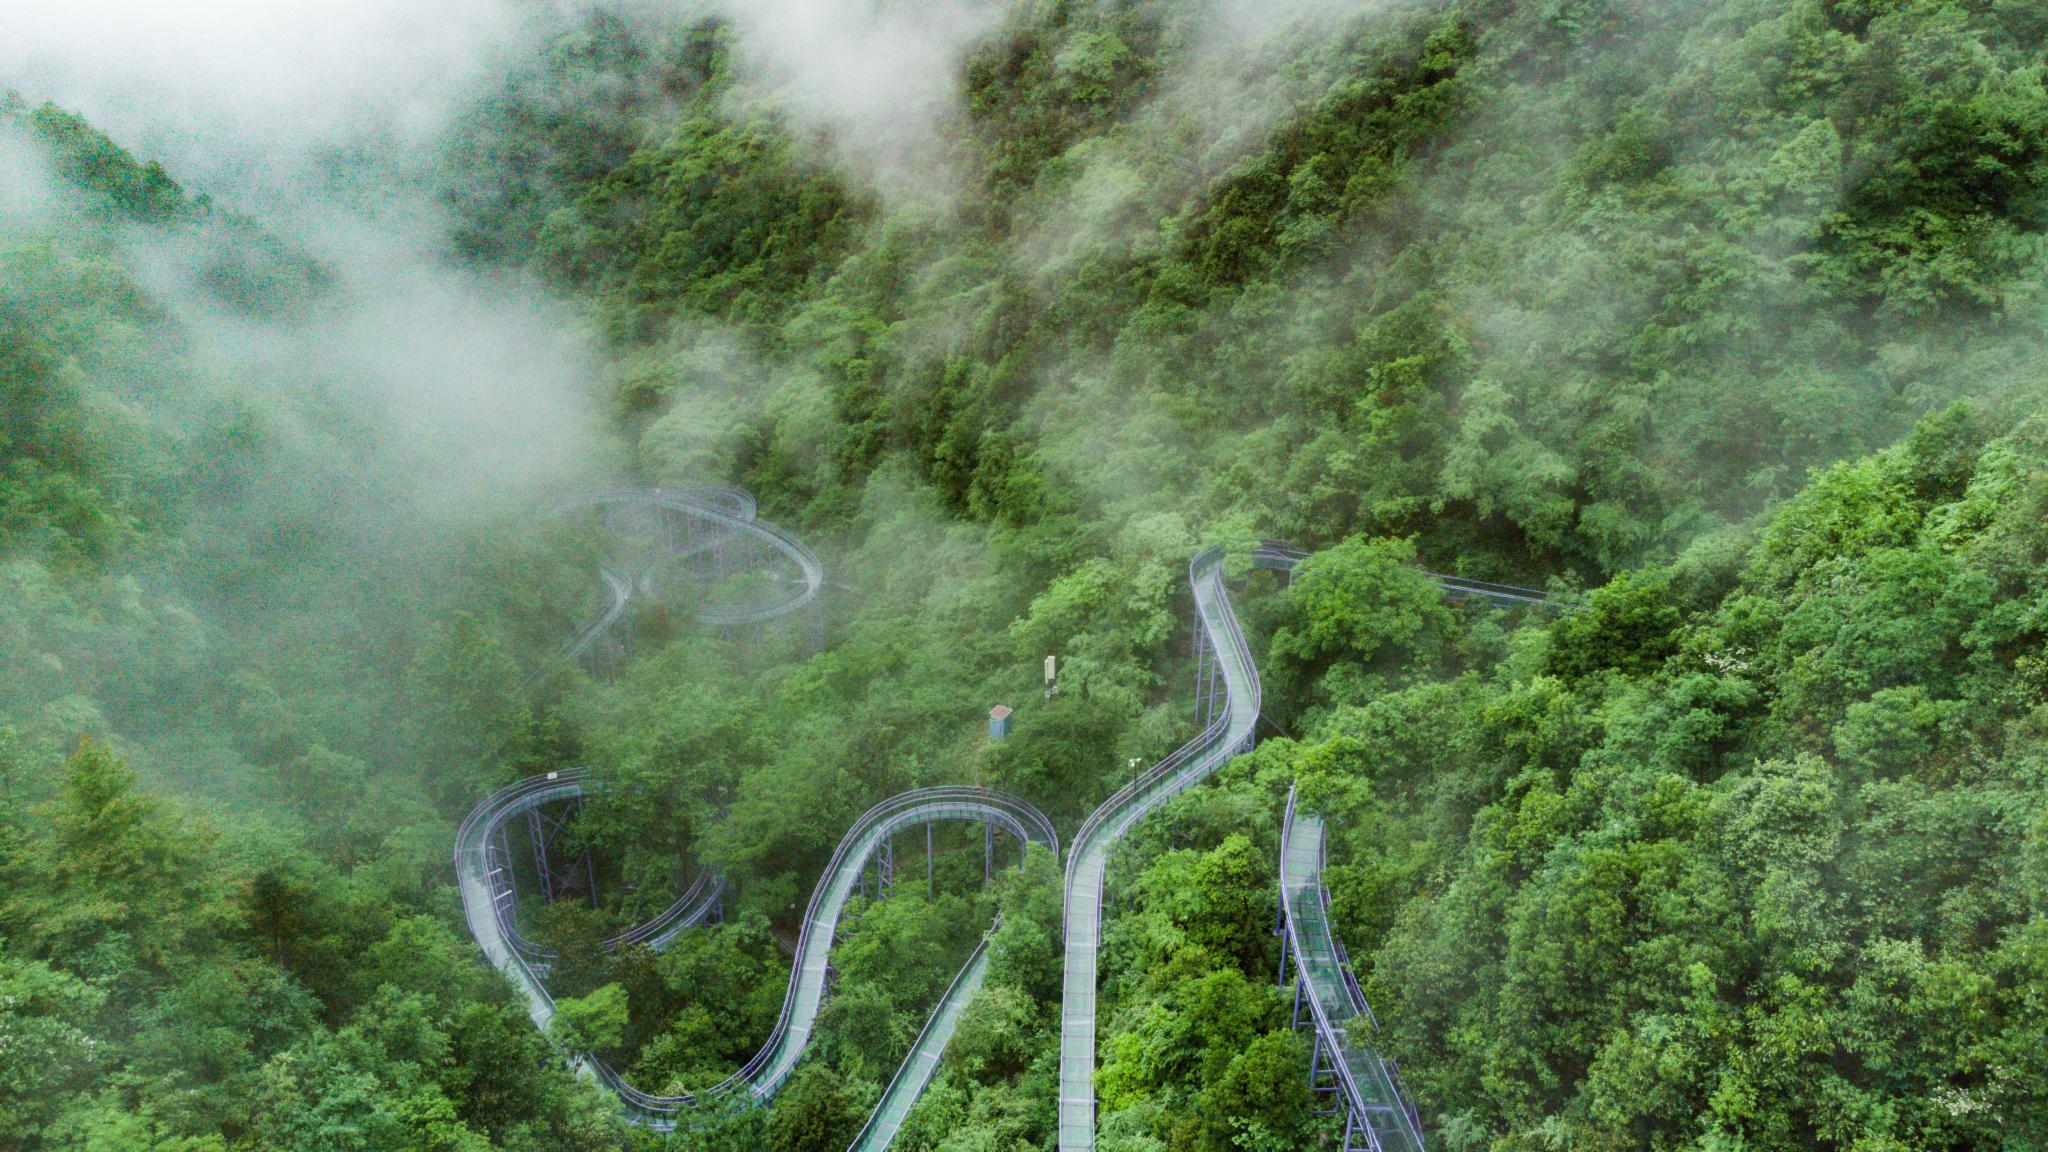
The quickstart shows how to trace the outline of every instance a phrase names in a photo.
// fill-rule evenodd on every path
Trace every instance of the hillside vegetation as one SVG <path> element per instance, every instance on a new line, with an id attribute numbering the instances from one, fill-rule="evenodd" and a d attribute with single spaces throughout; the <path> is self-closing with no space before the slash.
<path id="1" fill-rule="evenodd" d="M 781 1000 L 794 921 L 841 832 L 874 800 L 914 785 L 973 781 L 1019 793 L 1069 832 L 1134 772 L 1193 734 L 1186 558 L 1222 543 L 1267 690 L 1258 748 L 1139 828 L 1111 867 L 1097 1069 L 1103 1152 L 1287 1152 L 1324 1145 L 1273 937 L 1280 810 L 1290 787 L 1330 820 L 1333 913 L 1433 1147 L 1451 1152 L 2023 1152 L 2048 1134 L 2048 425 L 2040 414 L 2048 336 L 2048 15 L 2028 0 L 1442 0 L 1246 16 L 1221 40 L 1210 8 L 1169 0 L 1023 0 L 966 49 L 915 190 L 759 91 L 737 25 L 595 6 L 475 97 L 418 180 L 447 209 L 446 257 L 479 280 L 542 283 L 596 334 L 607 437 L 577 477 L 742 484 L 823 555 L 831 580 L 825 639 L 727 637 L 662 612 L 632 617 L 633 656 L 612 680 L 567 667 L 520 689 L 595 596 L 591 541 L 519 506 L 421 511 L 404 432 L 348 399 L 345 364 L 252 346 L 355 305 L 282 228 L 236 214 L 33 93 L 0 101 L 0 144 L 48 177 L 33 213 L 0 212 L 0 1151 L 842 1150 L 995 910 L 993 971 L 896 1147 L 908 1152 L 1051 1150 L 1060 994 L 1060 868 L 1040 854 L 982 886 L 978 832 L 941 830 L 932 880 L 856 906 L 812 1055 L 771 1107 L 706 1106 L 674 1137 L 628 1129 L 562 1056 L 592 1047 L 650 1092 L 714 1084 L 759 1047 Z M 610 780 L 576 824 L 612 879 L 598 902 L 534 909 L 534 934 L 559 949 L 560 1029 L 544 1037 L 465 936 L 447 862 L 456 821 L 494 785 L 576 765 Z M 659 954 L 594 945 L 663 905 L 698 860 L 732 878 L 725 920 Z M 1548 587 L 1579 612 L 1448 604 L 1424 570 Z M 1314 551 L 1290 584 L 1242 566 L 1255 539 L 1281 536 Z M 992 703 L 1018 709 L 1008 740 L 985 738 Z"/>

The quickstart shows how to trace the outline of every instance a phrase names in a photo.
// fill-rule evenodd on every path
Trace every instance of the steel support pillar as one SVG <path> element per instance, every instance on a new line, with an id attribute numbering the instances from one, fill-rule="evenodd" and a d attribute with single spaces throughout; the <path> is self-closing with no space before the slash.
<path id="1" fill-rule="evenodd" d="M 544 902 L 552 902 L 554 898 L 553 874 L 548 849 L 548 839 L 539 809 L 529 809 L 527 813 L 531 844 L 538 888 Z"/>
<path id="2" fill-rule="evenodd" d="M 560 844 L 571 835 L 569 816 L 581 809 L 581 799 L 570 802 L 562 818 L 547 814 L 538 807 L 527 809 L 528 825 L 536 877 L 543 900 L 551 902 L 559 898 L 579 872 L 586 885 L 586 895 L 592 904 L 596 902 L 594 864 L 590 850 L 584 847 L 562 867 L 556 867 Z"/>
<path id="3" fill-rule="evenodd" d="M 1317 1096 L 1329 1098 L 1327 1106 L 1314 1109 L 1317 1115 L 1335 1115 L 1341 1110 L 1347 1113 L 1347 1127 L 1350 1123 L 1350 1114 L 1342 1089 L 1343 1072 L 1338 1063 L 1342 1058 L 1341 1053 L 1326 1048 L 1321 1029 L 1315 1029 L 1314 1052 L 1308 1085 Z M 1324 1063 L 1327 1051 L 1328 1065 Z"/>
<path id="4" fill-rule="evenodd" d="M 1274 933 L 1280 937 L 1281 949 L 1276 985 L 1285 986 L 1287 964 L 1290 957 L 1290 935 L 1286 930 L 1285 898 L 1283 893 L 1278 923 Z"/>
<path id="5" fill-rule="evenodd" d="M 517 891 L 511 868 L 511 853 L 504 823 L 500 824 L 495 837 L 486 843 L 487 875 L 491 878 L 492 896 L 495 904 L 501 908 L 508 903 L 516 903 Z"/>
<path id="6" fill-rule="evenodd" d="M 1196 650 L 1196 705 L 1198 722 L 1205 729 L 1213 722 L 1215 709 L 1214 695 L 1216 671 L 1213 648 L 1207 636 L 1198 623 L 1196 627 L 1194 642 Z"/>

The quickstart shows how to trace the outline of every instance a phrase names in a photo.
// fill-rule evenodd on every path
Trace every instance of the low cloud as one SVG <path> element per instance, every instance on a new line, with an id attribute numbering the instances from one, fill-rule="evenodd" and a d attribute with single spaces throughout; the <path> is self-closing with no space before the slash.
<path id="1" fill-rule="evenodd" d="M 19 128 L 0 121 L 0 228 L 20 226 L 46 214 L 54 204 L 56 194 L 50 174 L 40 152 Z"/>
<path id="2" fill-rule="evenodd" d="M 949 159 L 946 126 L 961 116 L 962 67 L 970 48 L 1001 26 L 1009 6 L 1001 0 L 931 0 L 922 4 L 895 0 L 722 0 L 714 7 L 734 28 L 741 101 L 765 104 L 784 114 L 797 129 L 825 136 L 842 166 L 891 200 L 928 200 L 957 192 L 956 167 Z"/>
<path id="3" fill-rule="evenodd" d="M 313 421 L 345 421 L 365 453 L 363 491 L 395 528 L 453 521 L 538 500 L 540 490 L 614 463 L 593 396 L 601 358 L 581 317 L 520 276 L 475 274 L 447 256 L 447 222 L 428 173 L 444 130 L 516 50 L 585 3 L 520 0 L 199 0 L 8 0 L 0 5 L 0 87 L 77 111 L 140 159 L 161 159 L 175 179 L 326 267 L 328 289 L 284 317 L 253 317 L 236 312 L 205 287 L 203 271 L 224 245 L 250 242 L 248 234 L 207 226 L 119 229 L 124 260 L 200 345 L 225 380 Z M 63 229 L 68 184 L 53 188 L 34 142 L 0 128 L 0 227 Z"/>
<path id="4" fill-rule="evenodd" d="M 554 9 L 516 0 L 180 0 L 8 0 L 0 5 L 0 88 L 14 88 L 33 104 L 48 100 L 80 112 L 136 152 L 163 159 L 183 180 L 238 194 L 244 201 L 289 202 L 312 163 L 333 149 L 359 149 L 365 140 L 400 149 L 430 143 L 460 103 Z"/>

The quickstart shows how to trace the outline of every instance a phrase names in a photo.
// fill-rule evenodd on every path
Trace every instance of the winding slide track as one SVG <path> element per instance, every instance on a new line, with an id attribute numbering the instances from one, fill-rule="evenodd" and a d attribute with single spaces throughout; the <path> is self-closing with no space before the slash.
<path id="1" fill-rule="evenodd" d="M 613 1089 L 630 1119 L 657 1130 L 673 1129 L 678 1113 L 698 1101 L 742 1090 L 764 1101 L 784 1083 L 804 1054 L 829 987 L 829 955 L 841 916 L 866 867 L 903 829 L 944 820 L 976 820 L 1058 855 L 1058 837 L 1049 820 L 1027 801 L 992 790 L 949 785 L 915 790 L 884 800 L 858 819 L 842 839 L 807 905 L 783 1006 L 766 1045 L 742 1069 L 702 1094 L 659 1095 L 639 1090 L 593 1054 L 579 1055 L 575 1066 Z M 517 923 L 517 892 L 507 831 L 508 823 L 550 804 L 578 801 L 599 786 L 583 768 L 530 777 L 495 791 L 469 813 L 457 831 L 455 859 L 459 890 L 472 936 L 490 961 L 520 988 L 535 1026 L 546 1031 L 557 1010 L 544 981 L 554 954 L 522 936 Z M 586 508 L 640 515 L 657 530 L 658 551 L 672 558 L 714 551 L 723 574 L 725 550 L 739 541 L 747 568 L 765 552 L 791 562 L 798 576 L 791 588 L 753 605 L 706 605 L 697 612 L 699 622 L 726 629 L 763 623 L 815 602 L 823 584 L 823 568 L 811 550 L 786 531 L 757 519 L 754 498 L 743 490 L 706 486 L 680 490 L 615 489 L 578 495 L 555 506 L 556 513 Z M 944 995 L 853 1147 L 884 1150 L 933 1075 L 967 1005 L 986 978 L 993 924 Z M 660 915 L 602 942 L 607 951 L 632 943 L 660 949 L 709 916 L 723 890 L 723 877 L 707 865 L 683 894 Z M 526 680 L 528 688 L 556 664 L 576 659 L 619 621 L 643 575 L 634 564 L 600 570 L 610 592 L 607 603 Z"/>
<path id="2" fill-rule="evenodd" d="M 728 630 L 776 619 L 816 602 L 824 586 L 824 566 L 803 542 L 780 527 L 758 519 L 756 500 L 750 492 L 725 486 L 701 485 L 679 489 L 617 488 L 582 493 L 557 503 L 550 511 L 553 515 L 593 509 L 609 514 L 639 514 L 657 526 L 657 550 L 671 560 L 711 553 L 723 570 L 727 552 L 745 552 L 747 561 L 760 557 L 778 557 L 794 569 L 795 579 L 786 590 L 759 602 L 739 605 L 702 605 L 695 614 L 699 624 Z M 573 631 L 550 658 L 523 678 L 522 690 L 530 691 L 556 667 L 577 660 L 622 619 L 644 574 L 645 558 L 599 568 L 607 593 L 604 604 Z M 673 527 L 677 520 L 685 527 L 679 535 Z"/>
<path id="3" fill-rule="evenodd" d="M 1327 890 L 1321 881 L 1325 862 L 1325 828 L 1321 817 L 1298 810 L 1291 788 L 1283 826 L 1279 869 L 1282 930 L 1282 979 L 1291 956 L 1296 971 L 1294 1021 L 1298 1029 L 1306 1006 L 1314 1031 L 1315 1046 L 1311 1069 L 1311 1087 L 1321 1095 L 1336 1097 L 1332 1105 L 1345 1116 L 1344 1152 L 1360 1147 L 1375 1152 L 1425 1152 L 1418 1117 L 1401 1092 L 1395 1065 L 1378 1055 L 1371 1042 L 1376 1022 L 1330 925 Z"/>
<path id="4" fill-rule="evenodd" d="M 1197 737 L 1126 785 L 1093 812 L 1075 836 L 1065 872 L 1065 946 L 1057 1116 L 1058 1147 L 1064 1152 L 1084 1152 L 1095 1145 L 1095 1100 L 1094 1083 L 1098 967 L 1105 874 L 1111 849 L 1136 823 L 1175 796 L 1198 783 L 1249 745 L 1259 714 L 1261 691 L 1258 675 L 1224 588 L 1222 548 L 1210 548 L 1194 556 L 1188 572 L 1195 602 L 1198 640 L 1211 652 L 1228 701 Z"/>
<path id="5" fill-rule="evenodd" d="M 1093 812 L 1074 839 L 1066 869 L 1065 918 L 1066 930 L 1057 1130 L 1059 1152 L 1090 1152 L 1095 1146 L 1095 1102 L 1094 1084 L 1098 967 L 1105 871 L 1111 849 L 1137 822 L 1179 793 L 1196 784 L 1251 745 L 1262 702 L 1261 681 L 1223 584 L 1223 550 L 1211 547 L 1192 560 L 1189 576 L 1195 602 L 1199 667 L 1206 682 L 1219 682 L 1225 700 L 1217 708 L 1208 688 L 1208 725 L 1197 737 L 1126 786 Z M 1428 573 L 1451 600 L 1481 600 L 1504 608 L 1550 604 L 1542 591 Z M 1264 541 L 1251 553 L 1252 566 L 1291 575 L 1309 553 L 1278 541 Z M 1385 1152 L 1421 1152 L 1421 1138 L 1411 1116 L 1412 1145 L 1385 1145 Z"/>
<path id="6" fill-rule="evenodd" d="M 1224 586 L 1224 550 L 1211 547 L 1193 557 L 1189 569 L 1201 669 L 1210 684 L 1206 726 L 1195 738 L 1126 785 L 1091 813 L 1074 838 L 1065 872 L 1065 941 L 1057 1120 L 1060 1152 L 1090 1152 L 1095 1146 L 1094 1070 L 1101 916 L 1109 854 L 1136 823 L 1251 746 L 1262 703 L 1261 681 Z M 841 840 L 807 905 L 784 1003 L 768 1041 L 744 1067 L 702 1094 L 658 1095 L 638 1090 L 594 1056 L 579 1057 L 579 1068 L 607 1083 L 634 1121 L 658 1130 L 672 1130 L 681 1111 L 698 1101 L 743 1090 L 760 1102 L 782 1087 L 806 1050 L 828 990 L 829 955 L 843 911 L 865 869 L 898 831 L 948 819 L 983 821 L 1058 855 L 1058 834 L 1041 812 L 1020 798 L 979 787 L 922 788 L 884 800 L 858 819 Z M 1345 1144 L 1386 1152 L 1423 1152 L 1419 1122 L 1401 1095 L 1394 1068 L 1351 1032 L 1373 1019 L 1328 924 L 1326 891 L 1322 888 L 1323 828 L 1320 818 L 1296 813 L 1291 793 L 1281 849 L 1284 949 L 1297 963 L 1296 1020 L 1308 1004 L 1318 1038 L 1311 1085 L 1338 1096 L 1346 1117 Z M 477 806 L 457 831 L 456 866 L 470 931 L 487 957 L 522 990 L 537 1028 L 548 1028 L 555 1006 L 542 981 L 550 955 L 520 936 L 505 825 L 512 817 L 553 801 L 579 798 L 591 784 L 580 769 L 530 778 L 501 789 Z M 709 537 L 685 540 L 684 549 L 721 546 L 736 535 L 751 534 L 797 564 L 797 586 L 766 604 L 700 611 L 699 620 L 718 626 L 759 623 L 816 600 L 824 570 L 810 550 L 785 531 L 755 519 L 752 497 L 732 489 L 619 490 L 579 496 L 557 508 L 600 506 L 675 510 L 713 526 Z M 965 1009 L 986 978 L 993 925 L 939 1002 L 849 1152 L 883 1152 L 929 1083 Z M 658 917 L 605 943 L 662 946 L 707 915 L 723 882 L 705 868 L 686 893 Z M 1448 597 L 1515 607 L 1549 604 L 1541 591 L 1431 574 Z M 606 569 L 614 600 L 564 646 L 559 658 L 572 659 L 616 622 L 632 592 L 632 580 Z M 1291 574 L 1308 553 L 1271 540 L 1253 550 L 1253 566 Z"/>
<path id="7" fill-rule="evenodd" d="M 805 1051 L 826 997 L 829 954 L 842 914 L 867 865 L 884 843 L 903 829 L 943 820 L 975 820 L 1000 827 L 1021 841 L 1058 853 L 1058 838 L 1049 820 L 1027 801 L 986 788 L 951 786 L 920 789 L 889 798 L 867 811 L 844 835 L 812 894 L 804 916 L 785 1000 L 768 1041 L 744 1067 L 702 1094 L 658 1095 L 635 1088 L 595 1056 L 581 1056 L 578 1068 L 604 1081 L 618 1096 L 632 1119 L 660 1131 L 674 1128 L 678 1114 L 698 1101 L 742 1090 L 763 1101 L 783 1085 Z M 555 1005 L 536 966 L 512 942 L 516 895 L 506 857 L 498 848 L 506 820 L 534 806 L 579 795 L 585 784 L 572 773 L 554 773 L 522 780 L 494 794 L 470 814 L 458 831 L 455 866 L 470 932 L 493 965 L 512 979 L 525 996 L 534 1025 L 545 1030 L 555 1017 Z M 938 1009 L 891 1090 L 899 1103 L 889 1137 L 924 1086 L 987 962 L 984 940 Z"/>
<path id="8" fill-rule="evenodd" d="M 984 984 L 989 965 L 989 944 L 1002 919 L 998 917 L 942 998 L 864 1125 L 848 1152 L 885 1152 L 919 1098 L 929 1084 L 967 1006 Z"/>
<path id="9" fill-rule="evenodd" d="M 777 555 L 794 566 L 798 577 L 785 592 L 759 602 L 739 605 L 704 605 L 696 612 L 699 622 L 713 627 L 730 628 L 763 623 L 815 602 L 824 585 L 824 567 L 810 548 L 788 531 L 756 517 L 753 496 L 734 488 L 696 487 L 683 489 L 622 488 L 583 493 L 557 504 L 554 510 L 559 513 L 588 507 L 656 514 L 679 513 L 694 532 L 680 542 L 665 537 L 665 547 L 672 553 L 722 550 L 735 541 L 749 550 Z"/>
<path id="10" fill-rule="evenodd" d="M 592 780 L 587 769 L 571 769 L 528 778 L 498 790 L 472 811 L 458 832 L 458 846 L 472 831 L 472 821 L 490 820 L 492 839 L 482 847 L 496 863 L 488 874 L 504 889 L 499 896 L 509 907 L 499 927 L 505 942 L 539 974 L 546 975 L 556 953 L 524 937 L 509 909 L 515 898 L 510 870 L 511 850 L 506 838 L 506 825 L 518 816 L 552 803 L 578 800 L 602 788 L 601 782 Z M 665 950 L 683 931 L 705 922 L 716 908 L 726 886 L 722 874 L 709 865 L 701 865 L 687 889 L 660 914 L 601 942 L 607 953 L 629 945 L 645 946 L 657 951 Z"/>

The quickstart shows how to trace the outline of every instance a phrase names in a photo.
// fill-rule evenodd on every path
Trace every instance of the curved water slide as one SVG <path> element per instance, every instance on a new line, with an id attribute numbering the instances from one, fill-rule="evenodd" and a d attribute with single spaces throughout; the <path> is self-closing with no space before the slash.
<path id="1" fill-rule="evenodd" d="M 782 594 L 758 603 L 738 605 L 706 605 L 698 610 L 697 619 L 705 625 L 727 628 L 763 623 L 816 601 L 824 585 L 823 565 L 809 547 L 785 529 L 757 518 L 752 496 L 737 489 L 697 487 L 681 489 L 619 488 L 581 493 L 556 505 L 556 513 L 591 507 L 682 513 L 690 523 L 706 525 L 710 533 L 685 545 L 690 550 L 725 547 L 732 540 L 767 550 L 793 565 L 798 577 Z"/>
<path id="2" fill-rule="evenodd" d="M 1423 574 L 1437 584 L 1447 599 L 1456 602 L 1478 600 L 1501 608 L 1542 607 L 1560 611 L 1580 611 L 1583 606 L 1573 601 L 1555 599 L 1544 590 L 1482 581 L 1424 570 Z M 1295 568 L 1310 556 L 1310 552 L 1277 540 L 1265 540 L 1252 552 L 1254 567 L 1284 572 L 1291 577 Z"/>
<path id="3" fill-rule="evenodd" d="M 574 662 L 621 619 L 627 610 L 632 594 L 632 582 L 608 567 L 602 567 L 599 574 L 607 586 L 608 598 L 604 606 L 590 617 L 544 661 L 525 676 L 519 685 L 522 692 L 529 692 L 557 666 Z"/>
<path id="4" fill-rule="evenodd" d="M 1298 1028 L 1306 1007 L 1316 1036 L 1310 1083 L 1319 1094 L 1337 1097 L 1334 1102 L 1345 1117 L 1344 1152 L 1359 1148 L 1380 1152 L 1425 1152 L 1419 1119 L 1401 1091 L 1396 1067 L 1378 1054 L 1371 1040 L 1377 1025 L 1330 923 L 1327 890 L 1322 881 L 1326 847 L 1324 822 L 1319 816 L 1299 810 L 1291 788 L 1283 826 L 1279 869 L 1283 949 L 1283 980 L 1290 956 L 1296 973 L 1294 1016 Z"/>
<path id="5" fill-rule="evenodd" d="M 552 801 L 577 798 L 583 793 L 582 770 L 533 776 L 497 790 L 471 810 L 457 829 L 454 861 L 459 891 L 471 935 L 490 962 L 514 981 L 528 1002 L 529 1014 L 538 1028 L 546 1029 L 554 1016 L 554 1004 L 543 983 L 541 970 L 515 944 L 516 892 L 509 853 L 502 830 L 508 820 Z"/>
<path id="6" fill-rule="evenodd" d="M 686 890 L 654 917 L 600 942 L 606 953 L 631 945 L 645 946 L 657 952 L 664 950 L 684 931 L 705 922 L 717 908 L 726 886 L 722 873 L 708 864 L 700 865 Z M 578 800 L 602 788 L 602 783 L 592 780 L 586 768 L 561 771 L 520 781 L 491 796 L 471 814 L 472 818 L 503 796 L 515 805 L 497 817 L 499 829 L 513 817 L 550 802 Z M 513 916 L 508 915 L 500 926 L 505 939 L 540 975 L 546 975 L 557 953 L 524 937 Z M 502 843 L 493 847 L 509 859 L 509 849 Z M 503 873 L 502 882 L 509 886 L 512 882 L 510 871 Z"/>
<path id="7" fill-rule="evenodd" d="M 990 960 L 989 945 L 1002 920 L 999 915 L 939 1002 L 861 1130 L 849 1148 L 849 1152 L 886 1152 L 908 1115 L 929 1084 L 967 1006 L 985 983 Z"/>
<path id="8" fill-rule="evenodd" d="M 660 1095 L 639 1090 L 593 1055 L 579 1057 L 578 1070 L 601 1079 L 618 1095 L 631 1120 L 661 1131 L 674 1128 L 678 1114 L 700 1100 L 745 1091 L 756 1101 L 766 1100 L 782 1086 L 805 1052 L 828 992 L 829 955 L 841 916 L 868 863 L 898 831 L 942 820 L 967 820 L 997 825 L 1019 840 L 1058 853 L 1059 839 L 1049 820 L 1027 801 L 992 790 L 963 785 L 918 789 L 884 800 L 865 813 L 844 835 L 813 892 L 803 920 L 784 1004 L 767 1042 L 745 1066 L 709 1090 L 694 1094 Z M 517 782 L 489 797 L 466 818 L 458 832 L 455 860 L 460 890 L 471 933 L 492 964 L 514 981 L 526 998 L 533 1023 L 546 1030 L 556 1009 L 536 965 L 513 943 L 516 894 L 499 832 L 508 819 L 535 806 L 579 795 L 585 783 L 574 773 L 554 773 Z M 889 1137 L 929 1078 L 963 1008 L 979 985 L 987 960 L 985 940 L 947 993 L 891 1089 L 897 1104 L 893 1122 L 882 1116 Z"/>
<path id="9" fill-rule="evenodd" d="M 662 552 L 672 559 L 722 550 L 740 541 L 787 560 L 799 575 L 793 587 L 770 601 L 744 606 L 710 605 L 698 610 L 697 621 L 708 626 L 726 628 L 763 623 L 812 603 L 821 592 L 825 578 L 822 565 L 808 547 L 784 529 L 758 520 L 756 498 L 746 490 L 718 485 L 699 485 L 678 489 L 614 488 L 581 493 L 557 503 L 550 511 L 555 514 L 590 509 L 682 514 L 693 528 L 702 524 L 704 531 L 691 531 L 679 542 L 663 534 Z M 634 594 L 637 574 L 624 564 L 599 568 L 607 590 L 606 602 L 574 630 L 543 664 L 529 672 L 520 685 L 528 692 L 557 666 L 577 660 L 622 619 Z"/>
<path id="10" fill-rule="evenodd" d="M 1096 809 L 1073 839 L 1066 874 L 1065 921 L 1066 933 L 1058 1108 L 1058 1146 L 1061 1152 L 1087 1152 L 1095 1147 L 1095 1098 L 1094 1087 L 1097 987 L 1104 880 L 1109 853 L 1132 826 L 1169 799 L 1206 778 L 1251 743 L 1262 702 L 1261 681 L 1224 587 L 1222 549 L 1210 548 L 1191 561 L 1189 577 L 1196 608 L 1197 637 L 1205 675 L 1221 681 L 1224 706 L 1208 709 L 1209 723 L 1197 737 L 1133 781 Z M 1542 591 L 1428 573 L 1451 600 L 1478 600 L 1504 607 L 1553 605 Z M 1279 541 L 1263 541 L 1251 554 L 1253 567 L 1285 573 L 1291 581 L 1295 567 L 1311 554 Z M 1388 1144 L 1387 1152 L 1406 1147 Z"/>
<path id="11" fill-rule="evenodd" d="M 525 939 L 516 923 L 516 890 L 504 828 L 511 820 L 545 804 L 582 798 L 594 789 L 586 769 L 552 772 L 520 780 L 491 794 L 468 814 L 457 830 L 455 860 L 462 899 L 472 935 L 493 965 L 506 972 L 526 995 L 535 1024 L 543 1029 L 552 1018 L 553 1003 L 541 982 L 555 953 Z M 684 930 L 705 921 L 714 909 L 725 885 L 721 873 L 704 865 L 684 894 L 656 917 L 603 941 L 606 952 L 632 943 L 662 950 Z"/>
<path id="12" fill-rule="evenodd" d="M 1058 1086 L 1058 1147 L 1064 1152 L 1092 1149 L 1095 1143 L 1095 1050 L 1098 964 L 1104 879 L 1110 851 L 1132 826 L 1179 793 L 1202 781 L 1247 746 L 1259 715 L 1261 692 L 1258 674 L 1224 588 L 1223 549 L 1211 547 L 1195 556 L 1189 567 L 1199 640 L 1211 648 L 1227 701 L 1200 735 L 1135 779 L 1096 809 L 1075 835 L 1067 862 L 1065 897 L 1065 959 Z"/>

